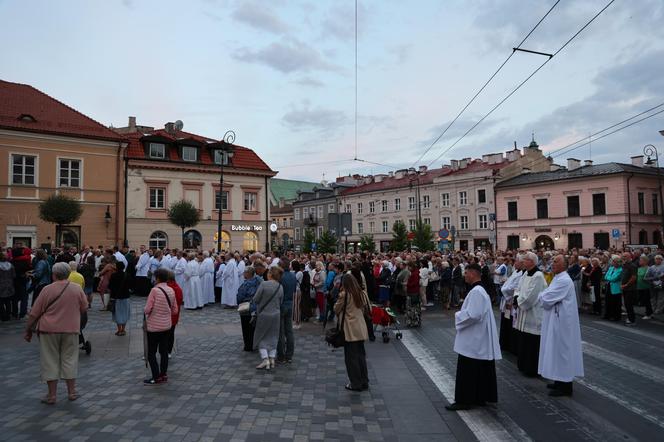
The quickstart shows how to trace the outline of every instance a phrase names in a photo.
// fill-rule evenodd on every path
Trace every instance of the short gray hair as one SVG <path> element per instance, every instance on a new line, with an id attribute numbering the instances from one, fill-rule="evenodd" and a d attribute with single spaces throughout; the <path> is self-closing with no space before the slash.
<path id="1" fill-rule="evenodd" d="M 521 255 L 522 259 L 523 260 L 527 260 L 525 259 L 532 261 L 536 266 L 538 262 L 538 258 L 537 256 L 534 252 L 530 251 L 528 251 Z"/>
<path id="2" fill-rule="evenodd" d="M 254 277 L 255 275 L 255 271 L 254 267 L 250 266 L 246 266 L 248 267 L 245 267 L 244 273 L 248 273 L 250 277 Z"/>
<path id="3" fill-rule="evenodd" d="M 53 265 L 52 269 L 52 273 L 56 280 L 60 280 L 59 281 L 68 279 L 71 272 L 69 264 L 64 262 L 60 262 Z"/>

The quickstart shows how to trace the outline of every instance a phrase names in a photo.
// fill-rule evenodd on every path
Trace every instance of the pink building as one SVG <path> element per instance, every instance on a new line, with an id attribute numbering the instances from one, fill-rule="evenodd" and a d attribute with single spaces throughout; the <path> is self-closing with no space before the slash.
<path id="1" fill-rule="evenodd" d="M 568 159 L 568 167 L 545 172 L 525 173 L 496 184 L 497 241 L 499 249 L 538 248 L 597 248 L 621 247 L 627 244 L 661 244 L 662 202 L 659 190 L 657 168 L 644 164 L 643 156 L 634 156 L 631 164 L 613 163 L 594 165 L 588 160 L 582 165 L 578 159 Z"/>

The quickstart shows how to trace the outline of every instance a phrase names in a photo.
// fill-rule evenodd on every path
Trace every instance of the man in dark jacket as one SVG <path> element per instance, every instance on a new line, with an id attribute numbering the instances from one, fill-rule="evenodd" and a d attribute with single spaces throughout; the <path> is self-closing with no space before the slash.
<path id="1" fill-rule="evenodd" d="M 280 331 L 277 349 L 277 363 L 291 363 L 294 352 L 294 340 L 292 324 L 293 308 L 293 299 L 296 288 L 297 281 L 294 273 L 290 271 L 290 261 L 284 257 L 279 260 L 279 265 L 284 271 L 281 280 L 284 295 L 282 301 L 280 311 L 281 316 L 280 321 Z"/>
<path id="2" fill-rule="evenodd" d="M 637 269 L 632 260 L 632 254 L 629 252 L 623 252 L 623 261 L 621 285 L 624 303 L 628 318 L 624 324 L 628 326 L 633 326 L 635 323 L 634 302 L 636 298 L 636 292 Z"/>

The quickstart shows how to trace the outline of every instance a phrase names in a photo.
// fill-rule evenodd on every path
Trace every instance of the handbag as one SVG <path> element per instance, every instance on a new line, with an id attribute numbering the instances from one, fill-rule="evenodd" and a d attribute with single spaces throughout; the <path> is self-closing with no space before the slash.
<path id="1" fill-rule="evenodd" d="M 251 302 L 247 301 L 246 301 L 239 304 L 237 310 L 240 315 L 244 315 L 249 313 L 250 312 L 250 308 Z"/>
<path id="2" fill-rule="evenodd" d="M 342 314 L 341 321 L 337 322 L 337 327 L 326 330 L 325 340 L 330 347 L 337 348 L 344 346 L 345 342 L 345 335 L 343 327 L 348 299 L 348 294 L 346 293 L 344 298 L 344 304 Z"/>
<path id="3" fill-rule="evenodd" d="M 113 313 L 115 313 L 116 300 L 114 299 L 110 299 L 108 302 L 107 306 L 107 310 Z"/>

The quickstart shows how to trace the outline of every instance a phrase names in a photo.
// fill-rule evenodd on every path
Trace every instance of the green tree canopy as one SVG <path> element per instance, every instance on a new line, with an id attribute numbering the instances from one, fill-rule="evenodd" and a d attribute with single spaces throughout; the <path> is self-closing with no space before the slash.
<path id="1" fill-rule="evenodd" d="M 184 247 L 184 230 L 187 228 L 196 226 L 200 220 L 200 214 L 197 208 L 189 200 L 182 199 L 171 204 L 167 214 L 169 221 L 173 224 L 181 228 L 182 232 L 183 245 Z"/>
<path id="2" fill-rule="evenodd" d="M 312 252 L 312 245 L 315 241 L 315 235 L 313 229 L 305 228 L 304 231 L 304 235 L 303 239 L 304 243 L 303 250 L 304 253 L 308 253 Z"/>
<path id="3" fill-rule="evenodd" d="M 433 233 L 430 224 L 424 224 L 420 219 L 416 223 L 416 227 L 414 231 L 415 236 L 413 240 L 413 246 L 417 247 L 422 251 L 427 251 L 434 250 Z"/>
<path id="4" fill-rule="evenodd" d="M 375 242 L 372 234 L 366 234 L 365 235 L 361 235 L 360 238 L 359 247 L 361 251 L 367 251 L 374 252 L 375 250 Z"/>
<path id="5" fill-rule="evenodd" d="M 323 253 L 335 253 L 337 249 L 337 244 L 338 240 L 329 230 L 325 230 L 321 235 L 318 240 L 317 245 L 317 251 Z"/>
<path id="6" fill-rule="evenodd" d="M 403 221 L 397 220 L 393 225 L 392 230 L 392 234 L 393 238 L 390 246 L 392 251 L 396 251 L 398 252 L 406 250 L 408 247 L 407 229 Z"/>
<path id="7" fill-rule="evenodd" d="M 41 220 L 51 223 L 56 224 L 57 227 L 56 232 L 61 230 L 61 226 L 75 223 L 81 217 L 83 210 L 81 203 L 77 200 L 62 194 L 52 194 L 39 205 L 39 216 Z M 56 236 L 58 244 L 61 240 Z"/>

